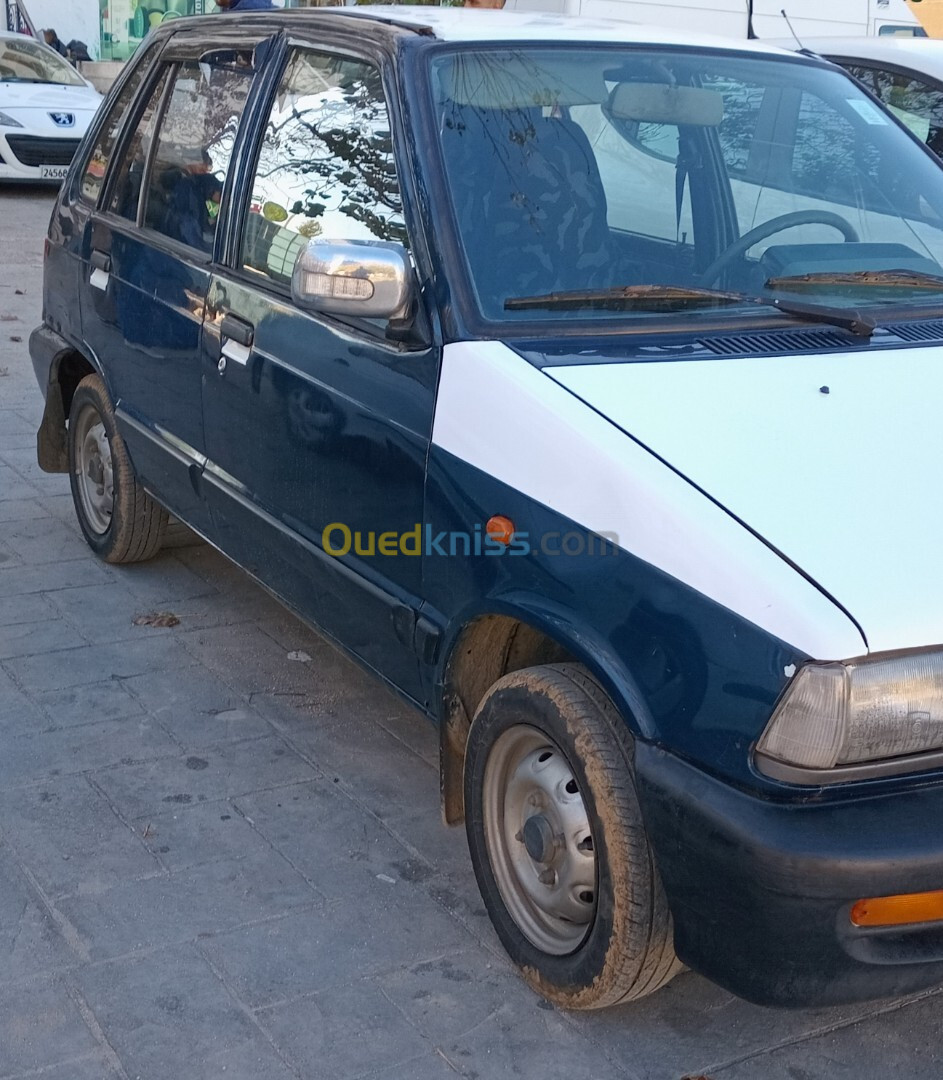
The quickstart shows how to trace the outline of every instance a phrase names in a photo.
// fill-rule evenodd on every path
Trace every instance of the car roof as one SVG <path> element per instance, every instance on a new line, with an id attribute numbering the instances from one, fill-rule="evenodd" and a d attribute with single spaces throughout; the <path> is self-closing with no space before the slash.
<path id="1" fill-rule="evenodd" d="M 370 24 L 371 36 L 377 34 L 400 37 L 414 33 L 423 41 L 467 42 L 472 43 L 522 41 L 553 42 L 561 44 L 596 43 L 700 48 L 706 50 L 744 51 L 774 57 L 794 56 L 793 51 L 762 42 L 678 31 L 664 27 L 608 19 L 495 9 L 471 9 L 409 5 L 358 5 L 350 7 L 325 7 L 239 12 L 168 21 L 152 33 L 162 36 L 173 36 L 190 31 L 203 33 L 264 24 L 307 31 L 357 20 Z"/>
<path id="2" fill-rule="evenodd" d="M 869 37 L 802 38 L 801 43 L 803 48 L 825 57 L 839 57 L 843 59 L 857 59 L 884 62 L 943 79 L 943 40 L 909 36 L 888 36 Z M 798 50 L 798 46 L 794 41 L 790 47 Z"/>
<path id="3" fill-rule="evenodd" d="M 426 28 L 436 39 L 454 42 L 506 41 L 515 40 L 566 42 L 603 42 L 611 44 L 647 44 L 671 46 L 690 46 L 717 49 L 743 50 L 780 55 L 783 50 L 765 43 L 674 30 L 664 27 L 611 19 L 496 9 L 466 9 L 454 7 L 364 5 L 347 8 L 329 9 L 332 14 L 353 18 L 375 18 L 416 28 Z"/>

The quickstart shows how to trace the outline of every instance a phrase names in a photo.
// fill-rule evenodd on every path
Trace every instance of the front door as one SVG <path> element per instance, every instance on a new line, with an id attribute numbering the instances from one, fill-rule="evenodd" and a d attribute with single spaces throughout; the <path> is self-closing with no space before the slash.
<path id="1" fill-rule="evenodd" d="M 309 238 L 394 241 L 408 246 L 392 152 L 389 118 L 378 68 L 363 60 L 299 47 L 290 52 L 246 186 L 246 198 L 230 270 L 213 277 L 204 328 L 204 411 L 207 463 L 204 481 L 222 546 L 299 611 L 409 695 L 419 695 L 418 665 L 411 641 L 418 609 L 422 559 L 416 542 L 422 524 L 424 466 L 431 432 L 437 356 L 433 348 L 396 343 L 383 322 L 343 321 L 298 310 L 290 298 L 293 261 Z"/>

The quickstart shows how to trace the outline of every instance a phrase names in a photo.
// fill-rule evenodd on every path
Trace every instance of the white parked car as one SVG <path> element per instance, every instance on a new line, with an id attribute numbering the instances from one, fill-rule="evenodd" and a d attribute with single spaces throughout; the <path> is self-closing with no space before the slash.
<path id="1" fill-rule="evenodd" d="M 805 38 L 800 35 L 802 47 L 839 64 L 859 80 L 892 112 L 938 155 L 943 157 L 943 40 L 911 37 Z"/>
<path id="2" fill-rule="evenodd" d="M 65 176 L 75 151 L 102 99 L 100 94 L 64 59 L 44 44 L 22 34 L 0 32 L 0 180 L 60 180 Z"/>

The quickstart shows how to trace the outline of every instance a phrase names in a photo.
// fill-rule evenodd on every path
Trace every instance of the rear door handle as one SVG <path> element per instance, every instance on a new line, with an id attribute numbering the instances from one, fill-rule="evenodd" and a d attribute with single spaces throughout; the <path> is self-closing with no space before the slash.
<path id="1" fill-rule="evenodd" d="M 221 355 L 243 365 L 247 364 L 254 337 L 254 326 L 249 322 L 229 312 L 225 315 L 220 324 L 220 331 L 222 340 Z"/>
<path id="2" fill-rule="evenodd" d="M 107 291 L 111 267 L 110 254 L 97 250 L 92 250 L 90 257 L 91 272 L 89 281 L 91 286 L 102 291 Z"/>

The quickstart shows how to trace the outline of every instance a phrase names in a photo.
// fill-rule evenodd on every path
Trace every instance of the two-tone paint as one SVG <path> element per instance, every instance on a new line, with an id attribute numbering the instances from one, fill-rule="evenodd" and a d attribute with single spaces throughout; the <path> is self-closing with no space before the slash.
<path id="1" fill-rule="evenodd" d="M 941 518 L 932 489 L 940 442 L 932 412 L 942 386 L 934 362 L 943 327 L 915 347 L 889 333 L 864 346 L 840 331 L 778 339 L 778 315 L 756 315 L 749 326 L 766 330 L 767 356 L 712 353 L 703 344 L 744 330 L 724 321 L 694 341 L 572 327 L 542 338 L 480 334 L 445 216 L 441 177 L 421 100 L 421 55 L 450 34 L 448 13 L 433 11 L 419 28 L 356 13 L 286 13 L 172 24 L 152 35 L 143 85 L 150 85 L 166 55 L 195 58 L 226 40 L 266 42 L 267 59 L 250 92 L 223 201 L 214 252 L 202 261 L 106 210 L 107 181 L 98 205 L 85 205 L 74 169 L 52 218 L 44 323 L 31 340 L 37 377 L 48 394 L 45 438 L 54 445 L 70 383 L 85 370 L 99 370 L 108 384 L 135 467 L 154 496 L 450 733 L 458 732 L 455 674 L 474 627 L 503 618 L 542 636 L 544 656 L 578 659 L 601 679 L 636 738 L 636 770 L 648 829 L 673 913 L 679 957 L 718 982 L 753 1000 L 796 1004 L 900 992 L 943 977 L 943 935 L 921 927 L 890 937 L 840 929 L 842 911 L 861 894 L 940 887 L 943 843 L 921 826 L 943 810 L 943 775 L 940 771 L 809 790 L 760 776 L 750 751 L 798 664 L 943 641 L 943 589 L 931 555 Z M 245 277 L 234 256 L 258 141 L 288 48 L 305 43 L 370 59 L 383 70 L 416 274 L 417 317 L 412 337 L 391 341 L 351 324 L 297 310 L 286 296 Z M 478 532 L 493 514 L 503 514 L 532 539 L 575 532 L 616 536 L 614 549 L 591 555 L 534 550 L 528 555 L 328 555 L 321 534 L 335 520 L 362 531 Z M 89 290 L 97 250 L 123 288 L 136 287 L 122 267 L 146 255 L 185 280 L 191 306 L 176 309 L 156 286 L 134 294 L 154 310 L 128 323 Z M 521 40 L 564 33 L 553 22 L 510 17 L 501 32 Z M 638 28 L 585 21 L 587 40 L 645 42 Z M 227 315 L 251 327 L 251 344 L 225 352 Z M 455 818 L 454 763 L 444 737 L 443 778 Z M 187 340 L 163 341 L 160 327 L 184 327 Z M 133 109 L 118 139 L 116 161 L 135 121 Z M 495 37 L 494 16 L 485 15 L 477 33 Z"/>

